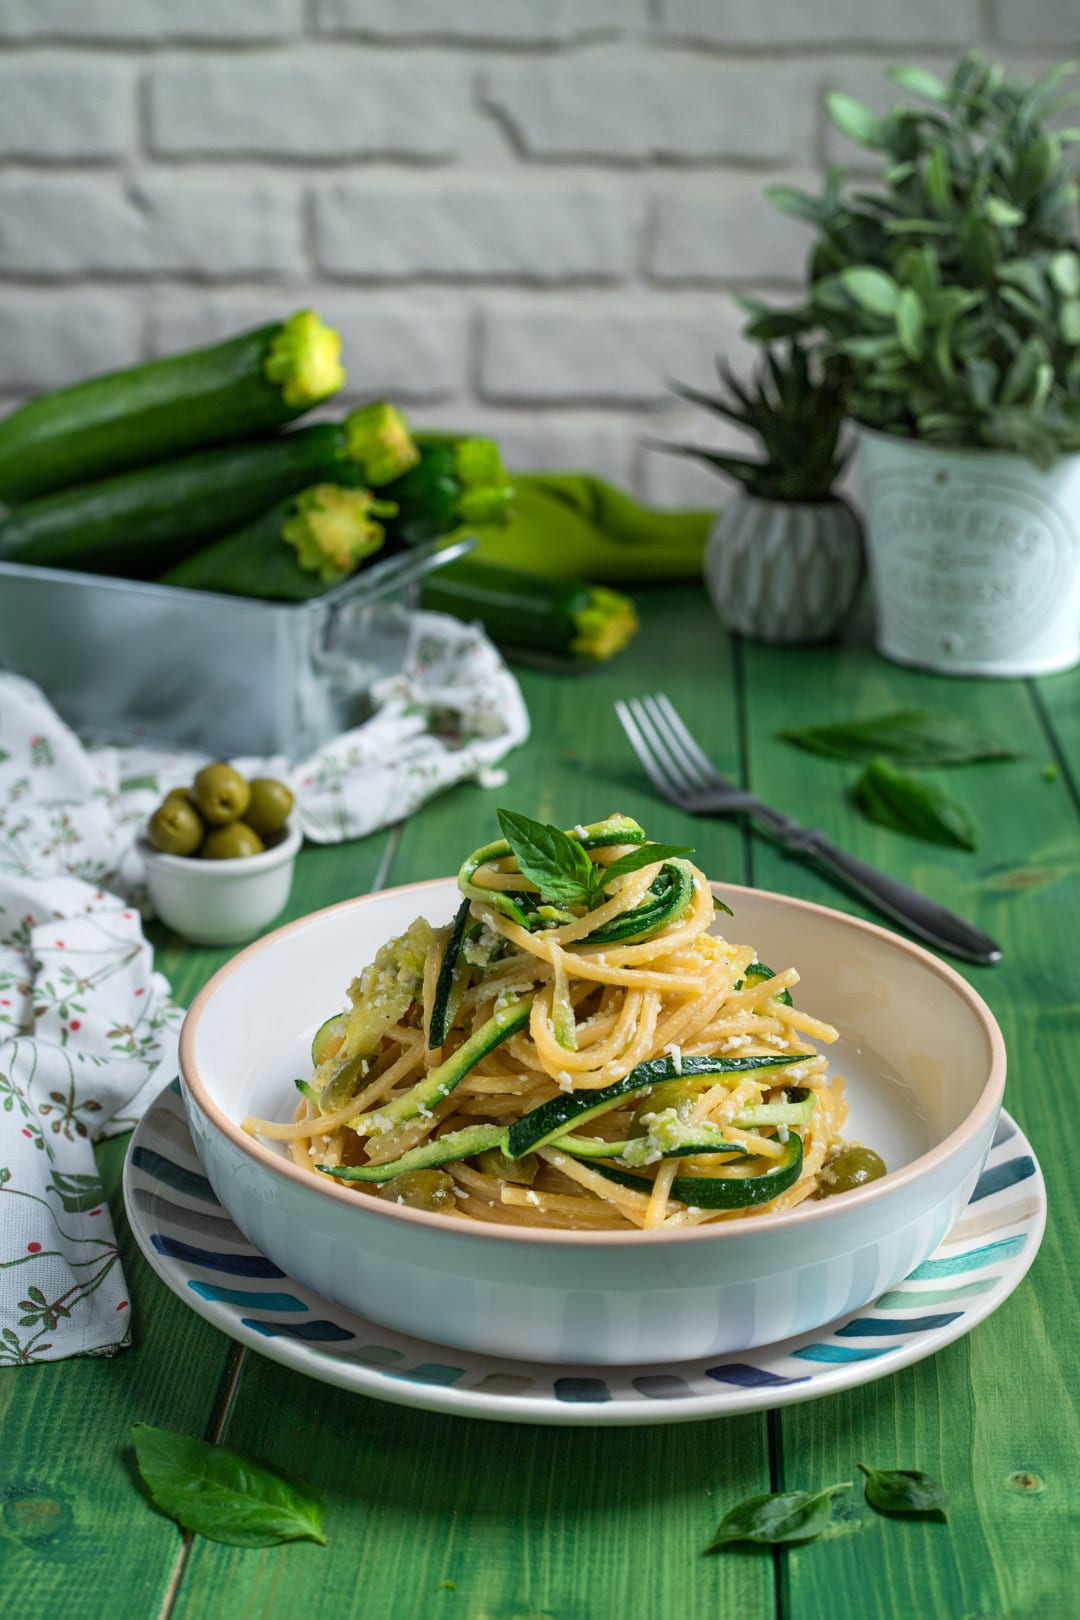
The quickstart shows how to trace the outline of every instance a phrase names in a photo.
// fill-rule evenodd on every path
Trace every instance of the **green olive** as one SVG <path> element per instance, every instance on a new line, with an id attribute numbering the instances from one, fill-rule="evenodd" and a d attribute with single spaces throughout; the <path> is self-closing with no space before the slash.
<path id="1" fill-rule="evenodd" d="M 853 1146 L 844 1149 L 825 1165 L 819 1174 L 818 1198 L 848 1191 L 884 1176 L 888 1170 L 881 1157 L 871 1149 L 861 1146 Z"/>
<path id="2" fill-rule="evenodd" d="M 224 825 L 240 820 L 246 812 L 250 799 L 250 789 L 247 780 L 231 766 L 220 761 L 201 768 L 194 779 L 192 794 L 196 807 L 205 821 L 217 825 Z"/>
<path id="3" fill-rule="evenodd" d="M 152 847 L 159 852 L 181 856 L 193 855 L 198 849 L 203 837 L 203 825 L 194 808 L 187 802 L 170 796 L 158 808 L 150 819 L 147 828 L 147 836 Z"/>
<path id="4" fill-rule="evenodd" d="M 435 1169 L 405 1172 L 378 1187 L 378 1196 L 387 1201 L 434 1212 L 447 1213 L 456 1208 L 453 1179 L 447 1172 Z"/>
<path id="5" fill-rule="evenodd" d="M 535 1154 L 529 1152 L 517 1160 L 510 1160 L 498 1149 L 491 1149 L 480 1154 L 477 1159 L 478 1166 L 485 1174 L 513 1184 L 530 1186 L 535 1179 L 540 1167 L 540 1162 Z"/>
<path id="6" fill-rule="evenodd" d="M 265 839 L 279 833 L 285 826 L 294 804 L 294 796 L 287 785 L 275 779 L 265 778 L 255 778 L 250 781 L 250 801 L 244 815 L 245 821 Z"/>
<path id="7" fill-rule="evenodd" d="M 207 833 L 198 852 L 202 858 L 219 860 L 249 857 L 263 852 L 265 846 L 257 833 L 244 822 L 234 821 L 227 825 L 214 828 Z"/>
<path id="8" fill-rule="evenodd" d="M 190 787 L 176 787 L 169 790 L 162 803 L 167 804 L 171 802 L 181 802 L 192 807 L 193 803 Z"/>
<path id="9" fill-rule="evenodd" d="M 700 1087 L 696 1089 L 684 1081 L 672 1080 L 655 1083 L 646 1094 L 639 1099 L 635 1108 L 632 1121 L 635 1132 L 647 1130 L 646 1116 L 658 1114 L 669 1108 L 677 1107 L 700 1096 Z"/>

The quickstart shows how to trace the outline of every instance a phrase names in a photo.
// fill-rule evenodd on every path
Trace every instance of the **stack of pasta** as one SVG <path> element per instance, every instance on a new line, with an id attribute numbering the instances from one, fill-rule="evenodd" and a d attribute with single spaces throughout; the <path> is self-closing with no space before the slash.
<path id="1" fill-rule="evenodd" d="M 384 946 L 350 986 L 348 1006 L 320 1027 L 313 1048 L 315 1067 L 290 1122 L 247 1119 L 245 1128 L 285 1143 L 295 1162 L 371 1197 L 473 1220 L 581 1230 L 627 1230 L 689 1226 L 789 1208 L 818 1191 L 821 1173 L 840 1150 L 847 1109 L 842 1086 L 812 1043 L 836 1040 L 836 1030 L 793 1005 L 794 965 L 775 971 L 758 961 L 752 945 L 732 943 L 716 931 L 718 905 L 704 875 L 679 851 L 651 843 L 637 823 L 618 815 L 567 832 L 500 812 L 506 837 L 473 852 L 460 871 L 461 905 L 452 924 L 435 929 L 422 919 Z"/>

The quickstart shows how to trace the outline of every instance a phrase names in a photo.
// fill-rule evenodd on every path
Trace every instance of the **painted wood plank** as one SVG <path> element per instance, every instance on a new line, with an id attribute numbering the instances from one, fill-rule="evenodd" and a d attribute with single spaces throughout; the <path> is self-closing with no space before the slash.
<path id="1" fill-rule="evenodd" d="M 189 1310 L 158 1281 L 132 1239 L 123 1210 L 120 1181 L 127 1137 L 104 1142 L 98 1154 L 130 1291 L 133 1345 L 112 1360 L 86 1359 L 19 1369 L 0 1379 L 0 1611 L 28 1620 L 63 1613 L 74 1619 L 96 1620 L 106 1610 L 118 1620 L 142 1620 L 160 1610 L 183 1547 L 178 1529 L 153 1510 L 136 1482 L 129 1444 L 130 1425 L 140 1420 L 197 1436 L 207 1432 L 235 1346 Z M 383 832 L 364 842 L 304 851 L 283 920 L 364 891 L 377 881 L 391 838 Z M 156 966 L 170 978 L 175 998 L 184 1004 L 235 951 L 193 949 L 158 924 L 148 930 L 156 949 Z"/>
<path id="2" fill-rule="evenodd" d="M 754 1616 L 771 1612 L 772 1570 L 765 1559 L 748 1573 L 700 1556 L 717 1518 L 717 1485 L 721 1478 L 748 1495 L 767 1477 L 763 1422 L 753 1418 L 645 1429 L 577 1430 L 486 1423 L 406 1411 L 311 1384 L 267 1363 L 249 1365 L 227 1434 L 228 1443 L 261 1455 L 315 1483 L 326 1495 L 329 1546 L 240 1553 L 201 1542 L 195 1549 L 174 1610 L 177 1620 L 201 1620 L 205 1616 L 336 1615 L 342 1620 L 480 1620 L 622 1620 L 631 1615 L 682 1613 L 693 1617 L 731 1613 L 736 1595 Z"/>
<path id="3" fill-rule="evenodd" d="M 130 1426 L 139 1420 L 198 1436 L 205 1433 L 232 1345 L 163 1288 L 138 1251 L 123 1215 L 119 1187 L 126 1137 L 103 1143 L 99 1158 L 130 1293 L 134 1346 L 111 1359 L 83 1358 L 7 1370 L 0 1379 L 0 1612 L 20 1620 L 43 1620 L 61 1614 L 72 1620 L 93 1620 L 106 1613 L 118 1620 L 141 1620 L 160 1611 L 182 1546 L 178 1528 L 153 1511 L 136 1482 L 130 1443 Z"/>
<path id="4" fill-rule="evenodd" d="M 1080 671 L 1074 670 L 1032 682 L 1032 689 L 1052 743 L 1045 753 L 1044 770 L 1049 786 L 1056 786 L 1059 792 L 1071 792 L 1075 801 L 1080 802 Z"/>
<path id="5" fill-rule="evenodd" d="M 754 790 L 856 853 L 972 918 L 999 939 L 1006 954 L 1000 968 L 962 970 L 988 1001 L 1002 1025 L 1010 1057 L 1009 1107 L 1033 1141 L 1047 1176 L 1052 1219 L 1035 1271 L 999 1312 L 933 1360 L 866 1389 L 784 1411 L 780 1423 L 784 1485 L 801 1487 L 850 1478 L 859 1459 L 881 1466 L 920 1467 L 945 1480 L 956 1509 L 949 1529 L 873 1519 L 862 1535 L 786 1555 L 783 1613 L 795 1620 L 815 1620 L 822 1612 L 857 1613 L 869 1620 L 919 1620 L 928 1615 L 1069 1613 L 1077 1575 L 1073 1486 L 1080 1425 L 1068 1392 L 1080 1370 L 1074 1343 L 1078 1293 L 1071 1257 L 1080 1234 L 1073 1182 L 1078 1140 L 1074 1111 L 1062 1107 L 1063 1079 L 1074 1065 L 1080 995 L 1075 950 L 1080 888 L 1077 821 L 1068 796 L 1044 781 L 1040 770 L 1052 750 L 1030 691 L 1023 683 L 949 680 L 899 669 L 858 648 L 817 653 L 746 648 L 748 742 Z M 967 805 L 980 827 L 980 849 L 974 856 L 917 843 L 864 822 L 845 796 L 855 768 L 814 758 L 774 739 L 781 727 L 868 715 L 902 707 L 958 710 L 1017 748 L 1022 759 L 934 773 L 934 779 Z M 756 841 L 753 858 L 755 882 L 856 912 L 865 910 L 806 867 Z M 1045 1489 L 1018 1488 L 1014 1475 L 1035 1474 Z"/>
<path id="6" fill-rule="evenodd" d="M 244 1369 L 226 1439 L 312 1481 L 327 1496 L 330 1547 L 251 1554 L 199 1544 L 180 1588 L 177 1617 L 287 1614 L 296 1609 L 376 1620 L 434 1616 L 622 1620 L 628 1615 L 682 1613 L 688 1616 L 772 1612 L 772 1564 L 759 1558 L 749 1571 L 699 1555 L 718 1518 L 719 1485 L 750 1495 L 770 1488 L 765 1423 L 760 1417 L 646 1430 L 564 1430 L 470 1422 L 387 1407 L 312 1384 L 254 1356 Z M 743 840 L 731 824 L 697 822 L 657 803 L 634 761 L 610 708 L 616 695 L 667 688 L 730 769 L 738 770 L 738 722 L 728 644 L 693 592 L 661 592 L 650 598 L 634 658 L 578 677 L 529 670 L 520 672 L 533 720 L 532 741 L 506 762 L 508 782 L 496 792 L 461 786 L 407 822 L 389 881 L 407 882 L 449 874 L 470 850 L 497 833 L 495 806 L 503 804 L 567 826 L 619 809 L 640 818 L 655 838 L 697 844 L 703 866 L 740 878 Z"/>

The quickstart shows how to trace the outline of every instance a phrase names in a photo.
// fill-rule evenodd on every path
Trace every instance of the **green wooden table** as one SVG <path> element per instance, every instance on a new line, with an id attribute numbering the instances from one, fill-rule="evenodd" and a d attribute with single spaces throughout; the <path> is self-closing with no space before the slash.
<path id="1" fill-rule="evenodd" d="M 135 1345 L 114 1359 L 72 1361 L 10 1370 L 0 1378 L 0 1613 L 14 1620 L 326 1616 L 341 1620 L 715 1620 L 728 1616 L 826 1620 L 1065 1620 L 1078 1612 L 1077 1267 L 1075 1064 L 1080 1007 L 1077 959 L 1080 863 L 1075 772 L 1080 771 L 1080 675 L 1029 683 L 950 680 L 893 668 L 862 645 L 825 650 L 773 650 L 729 641 L 697 591 L 660 589 L 645 599 L 642 635 L 616 664 L 581 677 L 520 671 L 533 721 L 533 739 L 508 760 L 509 783 L 497 793 L 461 786 L 393 830 L 354 844 L 303 852 L 290 907 L 293 916 L 379 887 L 448 874 L 505 803 L 565 826 L 619 809 L 642 819 L 656 838 L 694 844 L 708 873 L 859 912 L 857 904 L 730 822 L 689 820 L 653 798 L 611 713 L 615 696 L 665 688 L 724 770 L 847 847 L 974 919 L 1005 946 L 1002 966 L 968 973 L 1001 1021 L 1011 1058 L 1007 1105 L 1033 1142 L 1047 1177 L 1051 1222 L 1034 1270 L 996 1314 L 933 1358 L 847 1393 L 763 1415 L 636 1429 L 561 1429 L 469 1421 L 379 1403 L 305 1379 L 226 1339 L 181 1304 L 154 1276 L 131 1241 L 120 1202 L 123 1138 L 105 1144 L 100 1155 L 130 1283 Z M 907 706 L 959 709 L 1020 751 L 1020 761 L 951 772 L 948 784 L 981 826 L 978 854 L 945 851 L 872 828 L 844 799 L 850 769 L 812 758 L 774 740 L 781 725 Z M 239 1551 L 182 1535 L 139 1494 L 128 1437 L 134 1420 L 221 1440 L 306 1479 L 326 1495 L 329 1544 Z M 725 1508 L 749 1494 L 850 1480 L 856 1460 L 923 1469 L 946 1482 L 954 1507 L 950 1525 L 869 1519 L 862 1534 L 778 1554 L 739 1551 L 705 1559 L 700 1552 Z M 187 1001 L 228 953 L 193 949 L 160 933 L 157 961 Z"/>

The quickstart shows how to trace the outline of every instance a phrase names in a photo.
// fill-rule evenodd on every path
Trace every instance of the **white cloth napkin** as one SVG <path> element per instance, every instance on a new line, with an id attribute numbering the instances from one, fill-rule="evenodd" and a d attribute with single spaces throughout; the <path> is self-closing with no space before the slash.
<path id="1" fill-rule="evenodd" d="M 207 756 L 143 747 L 86 748 L 56 715 L 38 688 L 16 676 L 0 674 L 0 1366 L 116 1352 L 130 1341 L 130 1308 L 115 1237 L 94 1162 L 93 1142 L 130 1129 L 176 1070 L 176 1038 L 183 1013 L 171 1003 L 140 926 L 141 872 L 134 836 L 167 788 L 188 781 Z M 376 691 L 374 718 L 292 769 L 282 760 L 244 762 L 249 768 L 288 779 L 296 795 L 296 815 L 307 838 L 323 844 L 358 837 L 403 818 L 436 792 L 467 777 L 492 782 L 494 763 L 528 736 L 528 716 L 518 685 L 482 632 L 440 615 L 418 613 L 403 670 Z"/>

